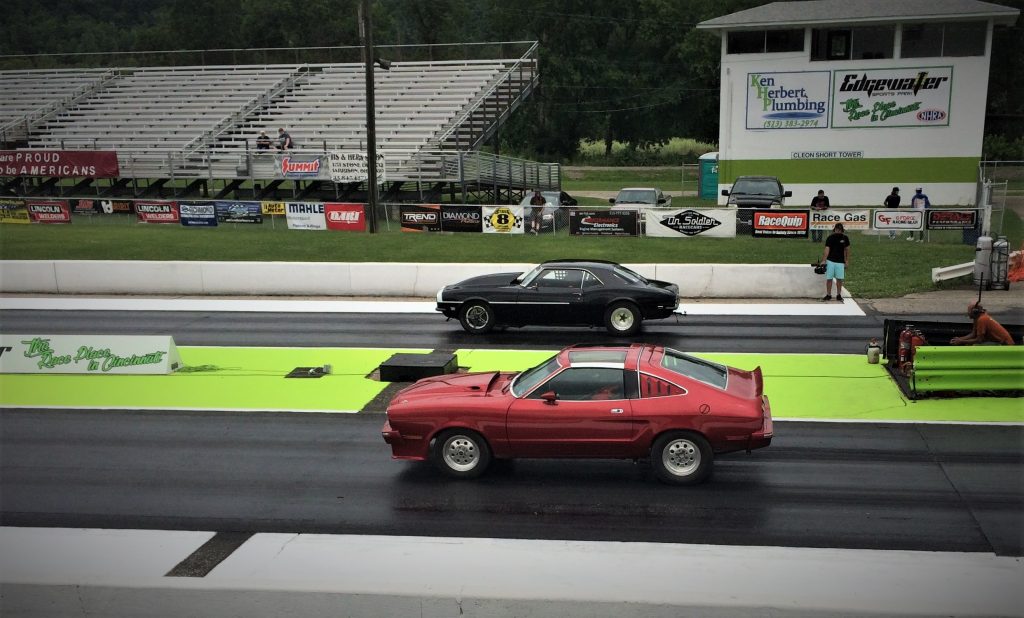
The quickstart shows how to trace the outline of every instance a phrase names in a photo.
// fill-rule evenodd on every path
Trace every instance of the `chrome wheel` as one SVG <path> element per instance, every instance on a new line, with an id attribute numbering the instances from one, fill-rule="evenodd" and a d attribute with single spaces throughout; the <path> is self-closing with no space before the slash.
<path id="1" fill-rule="evenodd" d="M 446 466 L 457 472 L 467 472 L 474 469 L 479 463 L 481 455 L 479 446 L 468 436 L 456 434 L 449 437 L 442 446 L 442 458 Z"/>
<path id="2" fill-rule="evenodd" d="M 487 326 L 490 320 L 490 315 L 487 307 L 480 305 L 473 305 L 466 310 L 465 317 L 466 321 L 469 326 L 475 330 L 483 329 Z"/>
<path id="3" fill-rule="evenodd" d="M 632 329 L 636 321 L 636 316 L 629 307 L 621 306 L 614 309 L 611 314 L 610 319 L 612 326 L 618 331 L 626 332 Z"/>
<path id="4" fill-rule="evenodd" d="M 701 466 L 701 451 L 693 441 L 685 438 L 676 438 L 666 445 L 662 451 L 662 463 L 666 471 L 675 476 L 689 476 Z"/>

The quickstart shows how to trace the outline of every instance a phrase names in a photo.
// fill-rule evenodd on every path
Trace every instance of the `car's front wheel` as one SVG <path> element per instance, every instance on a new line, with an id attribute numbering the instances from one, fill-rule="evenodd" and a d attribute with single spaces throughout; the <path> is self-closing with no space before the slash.
<path id="1" fill-rule="evenodd" d="M 639 332 L 642 322 L 642 316 L 638 307 L 633 303 L 626 301 L 621 301 L 612 304 L 606 310 L 604 318 L 605 327 L 611 334 L 622 336 L 631 336 Z"/>
<path id="2" fill-rule="evenodd" d="M 472 334 L 484 334 L 492 330 L 495 324 L 495 316 L 492 307 L 483 301 L 471 301 L 464 304 L 459 313 L 459 319 L 462 326 L 466 331 Z"/>
<path id="3" fill-rule="evenodd" d="M 433 442 L 431 450 L 431 460 L 441 471 L 450 476 L 458 478 L 475 478 L 481 475 L 491 462 L 491 451 L 486 441 L 474 431 L 458 429 L 445 431 L 438 435 Z"/>
<path id="4" fill-rule="evenodd" d="M 707 440 L 698 434 L 683 432 L 670 432 L 661 436 L 655 441 L 651 451 L 651 462 L 658 479 L 664 483 L 683 485 L 693 485 L 703 482 L 710 475 L 713 463 L 713 452 Z"/>

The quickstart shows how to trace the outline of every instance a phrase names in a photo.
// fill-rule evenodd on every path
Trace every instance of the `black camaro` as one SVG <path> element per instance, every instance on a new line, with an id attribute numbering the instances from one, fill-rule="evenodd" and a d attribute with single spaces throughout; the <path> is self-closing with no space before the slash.
<path id="1" fill-rule="evenodd" d="M 437 293 L 437 310 L 449 318 L 458 318 L 464 329 L 473 334 L 487 333 L 496 325 L 519 326 L 528 325 L 576 325 L 605 326 L 611 334 L 627 336 L 637 333 L 644 319 L 659 319 L 671 316 L 678 307 L 678 285 L 665 282 L 650 280 L 616 263 L 592 260 L 558 260 L 543 263 L 527 273 L 502 273 L 475 277 L 443 288 Z"/>

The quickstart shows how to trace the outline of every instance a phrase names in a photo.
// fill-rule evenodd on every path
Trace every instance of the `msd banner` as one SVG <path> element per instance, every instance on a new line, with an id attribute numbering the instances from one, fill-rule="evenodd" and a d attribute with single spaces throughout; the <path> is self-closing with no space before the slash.
<path id="1" fill-rule="evenodd" d="M 329 230 L 362 232 L 366 232 L 367 226 L 363 204 L 345 203 L 324 203 L 327 226 Z"/>
<path id="2" fill-rule="evenodd" d="M 171 201 L 139 201 L 135 203 L 135 209 L 138 221 L 144 223 L 179 223 L 179 212 L 177 202 Z"/>
<path id="3" fill-rule="evenodd" d="M 114 178 L 119 176 L 119 168 L 116 152 L 112 151 L 12 150 L 1 150 L 0 155 L 0 176 L 37 176 L 77 178 Z"/>
<path id="4" fill-rule="evenodd" d="M 873 217 L 872 228 L 876 230 L 916 231 L 920 231 L 924 229 L 924 210 L 917 210 L 893 209 L 883 210 L 874 210 Z"/>
<path id="5" fill-rule="evenodd" d="M 71 223 L 71 215 L 69 205 L 66 200 L 27 200 L 27 207 L 32 221 L 38 223 Z"/>
<path id="6" fill-rule="evenodd" d="M 286 179 L 314 179 L 329 180 L 330 176 L 321 156 L 304 156 L 282 155 L 275 155 L 276 161 L 275 177 Z"/>
<path id="7" fill-rule="evenodd" d="M 808 238 L 810 212 L 806 210 L 759 210 L 753 212 L 752 225 L 752 237 L 799 238 Z"/>
<path id="8" fill-rule="evenodd" d="M 932 230 L 967 229 L 973 229 L 976 227 L 977 215 L 977 211 L 973 210 L 929 210 L 924 211 L 927 213 L 927 229 Z"/>

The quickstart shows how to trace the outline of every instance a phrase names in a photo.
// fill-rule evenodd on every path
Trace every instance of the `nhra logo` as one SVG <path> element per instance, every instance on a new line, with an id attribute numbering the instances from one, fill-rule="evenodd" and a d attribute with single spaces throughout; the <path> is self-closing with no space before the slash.
<path id="1" fill-rule="evenodd" d="M 927 110 L 921 110 L 916 115 L 917 119 L 924 122 L 941 121 L 945 119 L 947 115 L 945 111 L 934 109 Z"/>
<path id="2" fill-rule="evenodd" d="M 362 213 L 358 211 L 353 210 L 351 211 L 332 211 L 328 213 L 328 220 L 333 223 L 348 223 L 355 224 L 360 222 Z"/>
<path id="3" fill-rule="evenodd" d="M 319 158 L 314 158 L 311 160 L 296 160 L 291 157 L 286 156 L 281 159 L 281 175 L 288 177 L 314 177 L 318 176 L 320 170 L 321 162 Z"/>
<path id="4" fill-rule="evenodd" d="M 402 222 L 417 225 L 423 225 L 436 224 L 438 221 L 438 214 L 435 212 L 406 212 L 402 213 Z"/>
<path id="5" fill-rule="evenodd" d="M 694 236 L 707 231 L 721 225 L 721 222 L 714 218 L 692 210 L 687 210 L 674 215 L 664 217 L 658 222 L 663 226 L 688 236 Z"/>

